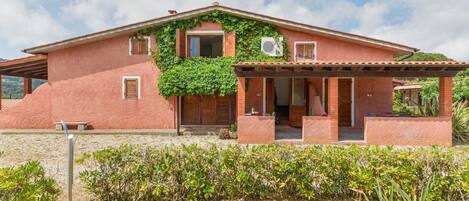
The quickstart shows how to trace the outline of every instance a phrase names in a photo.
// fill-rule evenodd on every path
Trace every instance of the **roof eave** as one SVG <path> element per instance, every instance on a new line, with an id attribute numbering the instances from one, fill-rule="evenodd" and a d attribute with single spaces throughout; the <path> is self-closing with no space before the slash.
<path id="1" fill-rule="evenodd" d="M 132 24 L 98 32 L 85 35 L 49 44 L 34 47 L 23 50 L 23 52 L 33 54 L 44 54 L 53 51 L 77 45 L 83 44 L 113 37 L 118 35 L 127 34 L 146 28 L 163 24 L 173 20 L 178 20 L 190 18 L 208 13 L 214 10 L 219 10 L 235 16 L 257 20 L 263 21 L 269 23 L 282 27 L 298 30 L 305 32 L 310 32 L 324 36 L 331 37 L 336 37 L 340 39 L 364 44 L 370 46 L 387 49 L 394 52 L 396 56 L 408 54 L 418 51 L 418 48 L 411 47 L 377 39 L 367 37 L 333 30 L 309 25 L 273 17 L 232 8 L 218 5 L 210 6 L 183 12 Z"/>

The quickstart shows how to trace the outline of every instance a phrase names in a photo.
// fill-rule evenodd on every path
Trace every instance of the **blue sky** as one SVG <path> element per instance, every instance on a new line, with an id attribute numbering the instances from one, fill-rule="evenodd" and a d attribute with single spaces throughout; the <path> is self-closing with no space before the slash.
<path id="1" fill-rule="evenodd" d="M 469 12 L 466 11 L 469 6 L 469 0 L 312 0 L 218 0 L 222 5 L 315 25 L 368 36 L 400 43 L 416 47 L 424 51 L 443 53 L 457 60 L 469 61 Z M 33 46 L 43 44 L 109 28 L 165 15 L 168 9 L 183 11 L 199 7 L 210 5 L 213 0 L 92 0 L 0 0 L 0 58 L 11 59 L 24 56 L 20 50 Z"/>

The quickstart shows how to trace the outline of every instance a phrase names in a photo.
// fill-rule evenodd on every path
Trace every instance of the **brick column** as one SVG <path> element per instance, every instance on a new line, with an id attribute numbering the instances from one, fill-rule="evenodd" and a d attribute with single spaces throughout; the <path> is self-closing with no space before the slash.
<path id="1" fill-rule="evenodd" d="M 440 78 L 439 79 L 439 116 L 442 117 L 451 117 L 452 115 L 452 77 L 442 77 Z"/>
<path id="2" fill-rule="evenodd" d="M 338 95 L 338 78 L 334 77 L 330 77 L 328 83 L 328 115 L 331 119 L 331 124 L 332 122 L 331 129 L 331 136 L 330 138 L 332 142 L 337 142 L 339 138 L 338 123 L 338 111 L 339 107 L 338 102 L 339 104 Z"/>
<path id="3" fill-rule="evenodd" d="M 245 78 L 241 77 L 237 77 L 238 83 L 237 101 L 237 116 L 244 116 L 245 114 Z"/>
<path id="4" fill-rule="evenodd" d="M 24 96 L 28 95 L 26 94 L 31 94 L 32 92 L 32 79 L 30 78 L 23 78 L 24 86 Z"/>
<path id="5" fill-rule="evenodd" d="M 226 32 L 224 36 L 224 56 L 235 56 L 236 37 L 236 36 L 235 32 Z"/>

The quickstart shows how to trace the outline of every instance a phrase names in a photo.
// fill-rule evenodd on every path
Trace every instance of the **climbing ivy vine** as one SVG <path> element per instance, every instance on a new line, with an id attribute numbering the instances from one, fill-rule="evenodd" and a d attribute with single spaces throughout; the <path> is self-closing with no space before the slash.
<path id="1" fill-rule="evenodd" d="M 233 71 L 232 64 L 236 62 L 247 61 L 289 61 L 289 51 L 287 47 L 285 38 L 276 26 L 259 21 L 241 18 L 229 15 L 221 11 L 214 11 L 209 14 L 185 20 L 172 21 L 160 26 L 149 28 L 142 31 L 137 34 L 154 34 L 156 39 L 157 49 L 153 54 L 155 62 L 161 71 L 159 79 L 159 91 L 162 96 L 209 95 L 224 95 L 236 93 L 237 89 L 237 82 Z M 176 29 L 189 30 L 200 25 L 203 22 L 213 22 L 221 24 L 225 32 L 236 32 L 236 53 L 235 57 L 204 58 L 183 58 L 176 56 Z M 284 37 L 284 57 L 270 57 L 260 51 L 262 37 L 272 37 L 277 38 Z"/>

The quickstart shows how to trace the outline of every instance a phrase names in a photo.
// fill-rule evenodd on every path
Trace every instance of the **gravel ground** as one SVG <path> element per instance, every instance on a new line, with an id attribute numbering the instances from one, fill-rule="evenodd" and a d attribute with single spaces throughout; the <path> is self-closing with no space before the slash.
<path id="1" fill-rule="evenodd" d="M 9 166 L 13 166 L 31 160 L 38 160 L 46 170 L 46 174 L 55 178 L 58 182 L 62 190 L 59 200 L 66 200 L 66 175 L 67 171 L 66 150 L 66 141 L 63 134 L 0 134 L 0 152 L 4 153 L 3 157 L 0 157 L 0 167 Z M 103 134 L 99 135 L 80 135 L 76 138 L 75 147 L 75 159 L 79 158 L 86 152 L 90 152 L 102 149 L 109 146 L 117 146 L 124 143 L 129 144 L 134 144 L 158 146 L 171 145 L 192 144 L 196 143 L 202 146 L 212 144 L 223 146 L 236 143 L 236 140 L 220 140 L 217 136 L 211 135 L 189 136 L 174 136 L 152 135 L 120 135 Z M 90 200 L 93 198 L 84 191 L 78 177 L 78 173 L 85 167 L 76 164 L 74 170 L 74 200 Z"/>

